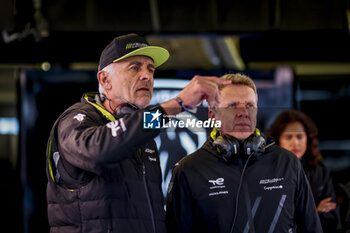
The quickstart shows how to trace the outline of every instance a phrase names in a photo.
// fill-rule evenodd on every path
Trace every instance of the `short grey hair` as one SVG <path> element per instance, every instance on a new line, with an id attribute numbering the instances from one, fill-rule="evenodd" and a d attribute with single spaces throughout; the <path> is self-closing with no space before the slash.
<path id="1" fill-rule="evenodd" d="M 251 78 L 246 75 L 239 73 L 235 73 L 233 74 L 226 74 L 220 77 L 221 79 L 230 80 L 233 86 L 234 85 L 244 85 L 250 87 L 254 92 L 258 100 L 257 88 L 254 82 Z M 223 89 L 226 85 L 219 85 L 219 90 Z M 210 107 L 209 105 L 209 110 L 214 110 L 216 109 L 215 105 L 214 107 Z"/>
<path id="2" fill-rule="evenodd" d="M 233 85 L 244 85 L 249 87 L 253 89 L 254 92 L 258 97 L 257 90 L 256 86 L 254 82 L 251 78 L 246 75 L 240 73 L 237 73 L 233 74 L 226 74 L 220 77 L 223 79 L 231 81 Z M 226 86 L 224 85 L 220 85 L 219 88 L 220 89 L 221 89 Z"/>
<path id="3" fill-rule="evenodd" d="M 110 75 L 113 71 L 113 66 L 112 68 L 113 63 L 112 63 L 108 65 L 101 70 L 102 71 L 107 73 L 107 75 Z M 99 82 L 99 85 L 98 90 L 100 95 L 105 94 L 105 91 L 101 84 Z"/>
<path id="4" fill-rule="evenodd" d="M 99 82 L 98 89 L 100 95 L 104 95 L 105 93 L 105 91 L 101 84 Z"/>

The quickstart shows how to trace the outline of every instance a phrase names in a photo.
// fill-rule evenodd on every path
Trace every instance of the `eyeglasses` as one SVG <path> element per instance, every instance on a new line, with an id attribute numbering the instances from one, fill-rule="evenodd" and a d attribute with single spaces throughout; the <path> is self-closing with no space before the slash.
<path id="1" fill-rule="evenodd" d="M 211 109 L 216 111 L 222 109 L 220 110 L 230 111 L 243 110 L 241 109 L 246 110 L 250 112 L 257 111 L 257 107 L 254 103 L 250 102 L 237 102 L 229 104 L 225 107 L 219 107 L 215 106 L 211 108 Z"/>
<path id="2" fill-rule="evenodd" d="M 234 110 L 243 109 L 243 108 L 250 111 L 258 109 L 257 108 L 253 103 L 249 102 L 234 102 L 236 103 L 232 103 L 223 108 L 224 109 L 230 110 Z M 244 105 L 244 107 L 241 106 Z"/>

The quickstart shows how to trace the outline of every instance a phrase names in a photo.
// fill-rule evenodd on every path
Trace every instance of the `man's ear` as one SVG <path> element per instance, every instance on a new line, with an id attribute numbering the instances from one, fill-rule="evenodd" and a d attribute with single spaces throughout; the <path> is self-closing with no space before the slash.
<path id="1" fill-rule="evenodd" d="M 211 109 L 208 111 L 208 117 L 212 119 L 215 118 L 215 114 L 216 114 L 215 110 Z"/>
<path id="2" fill-rule="evenodd" d="M 108 77 L 107 72 L 106 72 L 102 70 L 97 73 L 97 78 L 100 84 L 106 91 L 111 89 L 112 85 L 111 84 L 111 79 Z"/>

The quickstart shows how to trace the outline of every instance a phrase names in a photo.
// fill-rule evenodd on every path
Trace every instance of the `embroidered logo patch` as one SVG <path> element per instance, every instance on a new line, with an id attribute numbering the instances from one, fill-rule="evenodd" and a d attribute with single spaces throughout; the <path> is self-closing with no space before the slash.
<path id="1" fill-rule="evenodd" d="M 221 177 L 216 179 L 210 180 L 207 181 L 212 185 L 209 187 L 210 191 L 209 196 L 225 195 L 229 193 L 227 189 L 226 191 L 226 187 L 224 183 L 224 178 Z"/>
<path id="2" fill-rule="evenodd" d="M 83 114 L 80 113 L 76 115 L 72 118 L 78 120 L 80 122 L 84 120 L 86 116 L 87 115 Z"/>
<path id="3" fill-rule="evenodd" d="M 111 129 L 111 133 L 113 137 L 116 137 L 117 136 L 119 131 L 122 130 L 124 132 L 126 131 L 126 127 L 123 121 L 123 118 L 120 119 L 112 122 L 107 123 L 106 126 Z"/>

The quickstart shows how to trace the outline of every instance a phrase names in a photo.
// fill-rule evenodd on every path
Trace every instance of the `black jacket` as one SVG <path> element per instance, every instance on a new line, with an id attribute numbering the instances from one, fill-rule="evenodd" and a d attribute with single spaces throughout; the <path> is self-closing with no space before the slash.
<path id="1" fill-rule="evenodd" d="M 165 223 L 164 200 L 161 188 L 162 179 L 159 158 L 156 144 L 152 138 L 159 134 L 159 130 L 143 130 L 143 113 L 149 109 L 140 110 L 116 120 L 96 99 L 95 94 L 85 94 L 80 102 L 67 109 L 56 122 L 52 130 L 47 149 L 47 166 L 48 184 L 47 189 L 48 215 L 51 232 L 87 232 L 156 233 L 165 233 Z M 162 108 L 158 106 L 151 110 L 164 112 Z"/>
<path id="2" fill-rule="evenodd" d="M 176 232 L 187 233 L 191 232 L 210 233 L 220 232 L 229 233 L 232 225 L 235 212 L 237 211 L 237 218 L 233 232 L 250 232 L 254 228 L 257 233 L 273 232 L 284 233 L 296 232 L 297 228 L 301 228 L 303 232 L 322 232 L 321 226 L 309 185 L 300 162 L 294 154 L 274 144 L 266 149 L 265 153 L 254 159 L 248 165 L 244 174 L 237 207 L 236 202 L 237 193 L 242 173 L 242 169 L 246 160 L 244 156 L 235 158 L 231 161 L 226 161 L 222 159 L 212 145 L 212 139 L 210 138 L 199 150 L 183 159 L 174 167 L 172 179 L 169 185 L 167 200 L 167 226 L 168 232 Z"/>
<path id="3" fill-rule="evenodd" d="M 304 158 L 308 155 L 304 155 L 302 161 L 303 167 L 306 175 L 310 184 L 311 189 L 314 197 L 316 206 L 324 199 L 331 196 L 333 202 L 337 202 L 336 194 L 334 188 L 331 176 L 329 171 L 322 162 L 315 166 L 310 166 Z M 335 232 L 340 218 L 339 215 L 339 210 L 338 208 L 334 210 L 327 213 L 319 212 L 321 222 L 324 232 L 331 233 Z"/>

